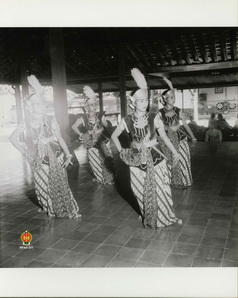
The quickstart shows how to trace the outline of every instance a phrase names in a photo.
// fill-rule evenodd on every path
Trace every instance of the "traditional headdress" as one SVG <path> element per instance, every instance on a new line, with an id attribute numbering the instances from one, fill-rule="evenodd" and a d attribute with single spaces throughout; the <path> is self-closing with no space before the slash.
<path id="1" fill-rule="evenodd" d="M 91 87 L 87 86 L 84 86 L 83 88 L 83 92 L 85 96 L 85 100 L 84 101 L 85 105 L 84 110 L 87 112 L 85 113 L 90 112 L 88 111 L 88 107 L 89 103 L 92 103 L 95 107 L 90 111 L 92 112 L 95 114 L 95 118 L 96 117 L 98 116 L 98 112 L 97 114 L 95 103 L 96 105 L 97 96 L 96 94 Z"/>
<path id="2" fill-rule="evenodd" d="M 134 67 L 131 71 L 131 74 L 139 89 L 133 91 L 129 97 L 130 102 L 129 105 L 130 108 L 134 109 L 135 103 L 135 97 L 140 94 L 144 94 L 143 95 L 145 99 L 149 99 L 149 93 L 148 86 L 146 80 L 144 76 L 139 69 L 135 68 Z"/>
<path id="3" fill-rule="evenodd" d="M 44 98 L 43 89 L 39 81 L 34 75 L 29 75 L 31 76 L 27 76 L 27 80 L 29 84 L 32 89 L 32 93 L 27 97 L 25 101 L 26 105 L 26 113 L 31 113 L 32 104 L 38 99 L 40 104 L 45 107 L 46 107 L 46 103 Z M 30 116 L 29 114 L 28 116 Z"/>
<path id="4" fill-rule="evenodd" d="M 92 88 L 88 86 L 84 86 L 83 91 L 86 97 L 88 98 L 86 98 L 86 102 L 87 104 L 88 100 L 92 100 L 96 101 L 96 94 L 92 89 Z"/>
<path id="5" fill-rule="evenodd" d="M 170 91 L 172 90 L 170 89 L 166 89 L 166 90 L 162 92 L 160 99 L 161 104 L 164 106 L 166 105 L 166 94 Z"/>
<path id="6" fill-rule="evenodd" d="M 166 82 L 169 87 L 169 88 L 162 92 L 161 97 L 161 103 L 162 105 L 166 105 L 166 100 L 165 102 L 166 96 L 166 95 L 169 91 L 173 91 L 174 90 L 171 80 L 169 80 L 166 76 L 162 75 L 161 76 L 165 82 Z"/>

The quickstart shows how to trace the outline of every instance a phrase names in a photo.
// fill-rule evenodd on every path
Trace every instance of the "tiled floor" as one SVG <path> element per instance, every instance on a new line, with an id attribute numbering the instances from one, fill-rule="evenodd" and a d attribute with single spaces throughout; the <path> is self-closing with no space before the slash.
<path id="1" fill-rule="evenodd" d="M 117 186 L 102 186 L 91 181 L 87 165 L 82 165 L 79 169 L 79 175 L 77 179 L 71 179 L 70 183 L 83 215 L 82 220 L 51 219 L 44 215 L 37 212 L 37 207 L 33 204 L 34 198 L 30 170 L 17 151 L 3 137 L 0 141 L 0 162 L 1 166 L 0 175 L 0 267 L 151 267 L 215 267 L 224 266 L 233 267 L 238 265 L 238 216 L 237 212 L 238 178 L 237 174 L 238 164 L 238 143 L 224 143 L 216 159 L 208 156 L 205 144 L 198 144 L 192 151 L 192 159 L 194 183 L 193 187 L 187 190 L 173 190 L 173 197 L 177 215 L 183 219 L 183 226 L 177 225 L 155 231 L 143 228 L 136 212 L 132 207 L 137 208 L 134 198 L 128 189 L 128 173 L 125 167 L 120 166 Z M 32 249 L 21 249 L 20 234 L 26 230 L 30 231 L 33 235 Z M 78 159 L 83 162 L 84 157 L 82 151 L 77 151 Z"/>

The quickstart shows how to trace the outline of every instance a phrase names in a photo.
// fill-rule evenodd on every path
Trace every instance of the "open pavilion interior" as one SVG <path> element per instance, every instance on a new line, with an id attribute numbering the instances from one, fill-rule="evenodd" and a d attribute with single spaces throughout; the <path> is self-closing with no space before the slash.
<path id="1" fill-rule="evenodd" d="M 136 86 L 130 75 L 130 68 L 137 67 L 145 74 L 148 84 L 154 95 L 167 88 L 166 84 L 158 77 L 162 73 L 167 75 L 182 95 L 182 108 L 186 106 L 186 92 L 193 89 L 194 95 L 192 115 L 195 120 L 210 118 L 210 112 L 200 115 L 202 99 L 198 90 L 212 89 L 223 102 L 231 101 L 235 104 L 232 118 L 236 117 L 238 104 L 238 28 L 180 28 L 0 28 L 0 83 L 11 87 L 14 92 L 16 121 L 12 123 L 1 122 L 0 135 L 0 267 L 183 267 L 238 267 L 238 221 L 237 210 L 238 178 L 237 174 L 238 162 L 237 143 L 235 139 L 229 139 L 221 144 L 216 156 L 210 156 L 207 144 L 202 141 L 191 147 L 193 186 L 186 190 L 173 190 L 173 199 L 177 216 L 183 218 L 183 224 L 156 230 L 144 229 L 138 217 L 138 205 L 130 189 L 128 168 L 117 160 L 118 164 L 117 170 L 118 184 L 111 186 L 105 186 L 93 182 L 83 145 L 73 146 L 70 141 L 70 122 L 67 90 L 71 91 L 79 99 L 84 85 L 90 85 L 98 94 L 100 111 L 106 110 L 104 93 L 116 93 L 118 98 L 117 110 L 111 113 L 119 118 L 123 117 L 129 113 L 127 98 L 127 92 L 134 90 Z M 36 200 L 31 172 L 27 163 L 9 142 L 8 137 L 12 130 L 24 120 L 24 99 L 29 93 L 26 78 L 28 74 L 35 74 L 43 85 L 53 87 L 52 104 L 64 138 L 75 155 L 75 166 L 68 170 L 69 181 L 82 214 L 82 220 L 53 219 L 37 212 Z M 33 250 L 21 250 L 20 234 L 26 230 L 33 234 Z"/>

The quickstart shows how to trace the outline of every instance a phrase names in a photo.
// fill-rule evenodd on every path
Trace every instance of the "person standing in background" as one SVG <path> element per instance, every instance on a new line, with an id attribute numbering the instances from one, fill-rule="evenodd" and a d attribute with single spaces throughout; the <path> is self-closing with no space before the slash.
<path id="1" fill-rule="evenodd" d="M 218 149 L 218 145 L 222 143 L 222 134 L 220 130 L 216 128 L 216 122 L 212 121 L 214 122 L 210 122 L 210 125 L 206 133 L 205 138 L 205 142 L 209 144 L 209 149 L 211 157 L 214 157 L 216 154 Z"/>

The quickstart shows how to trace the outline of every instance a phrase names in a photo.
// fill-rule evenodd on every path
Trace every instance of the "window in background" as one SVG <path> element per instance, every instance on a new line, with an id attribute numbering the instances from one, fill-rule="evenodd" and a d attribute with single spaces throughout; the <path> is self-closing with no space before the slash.
<path id="1" fill-rule="evenodd" d="M 103 95 L 103 109 L 105 113 L 106 117 L 112 124 L 114 126 L 118 125 L 120 113 L 121 113 L 120 108 L 120 99 L 119 92 L 104 92 Z"/>

